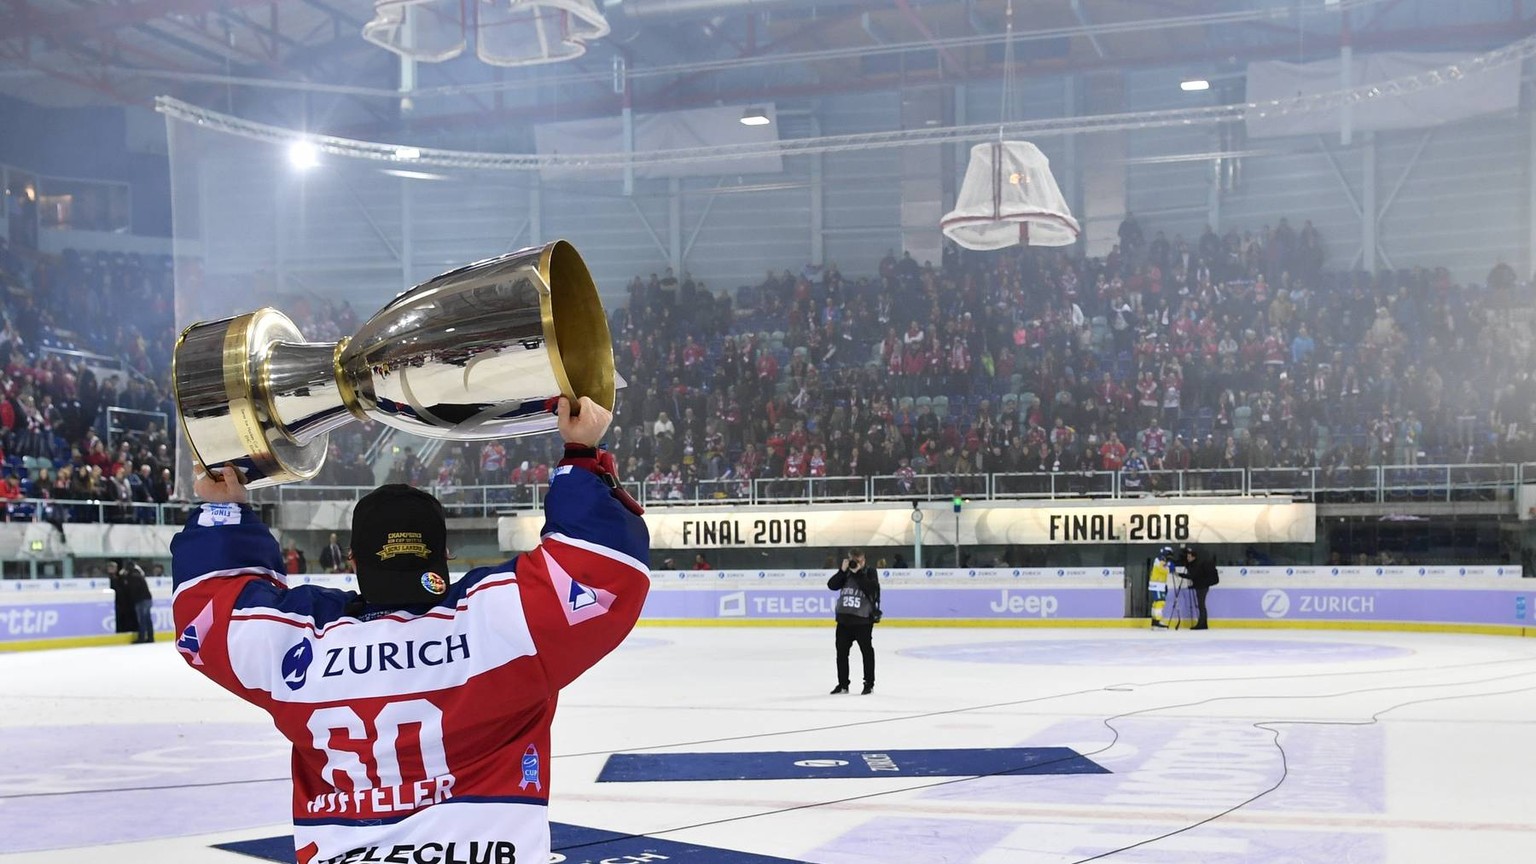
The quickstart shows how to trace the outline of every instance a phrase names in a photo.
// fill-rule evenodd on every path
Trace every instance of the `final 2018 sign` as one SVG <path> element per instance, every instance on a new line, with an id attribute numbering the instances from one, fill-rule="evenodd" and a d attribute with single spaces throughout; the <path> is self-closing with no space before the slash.
<path id="1" fill-rule="evenodd" d="M 654 507 L 644 514 L 654 549 L 912 546 L 915 538 L 914 513 L 922 513 L 922 543 L 946 546 L 958 542 L 964 545 L 1311 543 L 1315 541 L 1315 505 L 1258 499 L 1159 500 L 1142 502 L 1076 504 L 1059 502 L 1000 504 L 995 502 L 968 504 L 957 517 L 948 507 L 935 504 L 915 510 L 896 506 L 853 509 L 688 507 L 675 509 Z M 537 545 L 543 514 L 534 513 L 500 519 L 499 537 L 502 550 L 523 551 Z"/>

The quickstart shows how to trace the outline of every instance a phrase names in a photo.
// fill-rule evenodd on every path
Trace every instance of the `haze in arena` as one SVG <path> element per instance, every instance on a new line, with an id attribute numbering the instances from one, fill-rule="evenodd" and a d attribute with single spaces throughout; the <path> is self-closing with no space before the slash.
<path id="1" fill-rule="evenodd" d="M 0 864 L 243 862 L 470 864 L 1037 864 L 1526 862 L 1530 857 L 1536 663 L 1536 473 L 1536 8 L 1523 0 L 17 0 L 0 6 L 0 385 Z"/>

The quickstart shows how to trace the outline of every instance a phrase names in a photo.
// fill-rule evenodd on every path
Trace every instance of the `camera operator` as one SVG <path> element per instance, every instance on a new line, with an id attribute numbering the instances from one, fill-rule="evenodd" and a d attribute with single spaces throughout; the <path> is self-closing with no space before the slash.
<path id="1" fill-rule="evenodd" d="M 1198 618 L 1193 630 L 1208 630 L 1207 595 L 1211 587 L 1219 583 L 1219 577 L 1214 563 L 1198 556 L 1194 547 L 1186 546 L 1183 550 L 1183 558 L 1185 566 L 1185 576 L 1194 587 L 1198 608 Z"/>
<path id="2" fill-rule="evenodd" d="M 864 677 L 863 696 L 872 693 L 874 684 L 875 658 L 872 643 L 872 627 L 881 620 L 880 603 L 880 589 L 877 571 L 866 564 L 865 555 L 855 548 L 844 558 L 838 571 L 829 579 L 828 589 L 839 592 L 836 604 L 836 658 L 838 682 L 831 694 L 845 694 L 850 691 L 849 656 L 851 645 L 857 641 L 862 654 Z"/>

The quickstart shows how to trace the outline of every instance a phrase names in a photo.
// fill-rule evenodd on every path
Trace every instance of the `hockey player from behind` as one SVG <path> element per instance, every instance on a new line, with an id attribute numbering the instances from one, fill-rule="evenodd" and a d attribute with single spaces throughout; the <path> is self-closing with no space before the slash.
<path id="1" fill-rule="evenodd" d="M 637 504 L 618 486 L 611 455 L 596 449 L 612 414 L 583 397 L 575 417 L 563 397 L 556 409 L 566 454 L 550 483 L 540 546 L 497 567 L 474 569 L 450 586 L 447 580 L 447 530 L 438 500 L 412 487 L 386 484 L 358 501 L 353 516 L 353 550 L 360 593 L 312 586 L 286 587 L 279 545 L 249 506 L 238 471 L 224 467 L 222 481 L 200 476 L 195 490 L 204 501 L 172 543 L 177 648 L 191 667 L 268 713 L 292 746 L 293 816 L 297 860 L 302 864 L 372 861 L 418 864 L 545 864 L 549 859 L 550 729 L 558 692 L 618 645 L 633 628 L 648 590 L 648 535 Z"/>

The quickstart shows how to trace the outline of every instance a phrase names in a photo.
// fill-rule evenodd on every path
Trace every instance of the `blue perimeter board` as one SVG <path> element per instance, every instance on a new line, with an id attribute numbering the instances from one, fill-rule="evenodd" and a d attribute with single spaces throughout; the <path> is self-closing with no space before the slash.
<path id="1" fill-rule="evenodd" d="M 608 759 L 597 781 L 604 782 L 713 781 L 893 777 L 945 777 L 1111 773 L 1093 761 L 1067 747 L 1027 747 L 1019 748 L 862 751 L 809 751 L 722 753 L 616 754 Z"/>
<path id="2" fill-rule="evenodd" d="M 551 823 L 552 850 L 565 856 L 565 864 L 600 864 L 604 861 L 643 861 L 646 855 L 656 856 L 652 860 L 691 862 L 695 864 L 807 864 L 800 861 L 621 833 L 561 823 Z M 293 838 L 288 835 L 220 844 L 213 847 L 265 860 L 292 864 L 295 859 Z"/>

